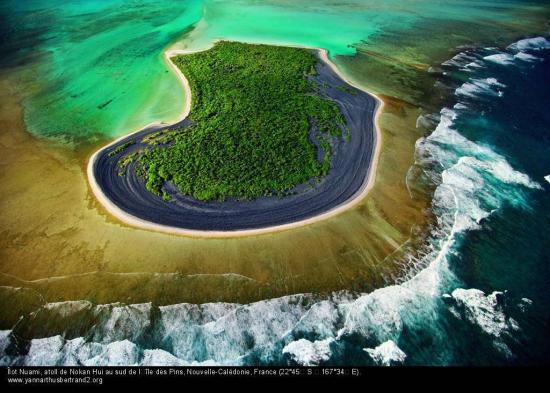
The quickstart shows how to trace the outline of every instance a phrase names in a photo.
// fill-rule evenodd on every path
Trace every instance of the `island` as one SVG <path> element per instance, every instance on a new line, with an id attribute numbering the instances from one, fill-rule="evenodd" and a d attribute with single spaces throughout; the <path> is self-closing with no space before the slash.
<path id="1" fill-rule="evenodd" d="M 305 224 L 335 214 L 348 208 L 366 193 L 374 175 L 378 136 L 376 117 L 381 101 L 376 97 L 346 81 L 328 59 L 326 52 L 318 49 L 265 45 L 220 41 L 207 50 L 189 53 L 167 53 L 168 60 L 178 74 L 187 91 L 188 101 L 181 121 L 171 125 L 155 124 L 112 142 L 95 153 L 90 160 L 88 174 L 92 190 L 107 210 L 128 224 L 167 232 L 199 236 L 251 234 Z"/>

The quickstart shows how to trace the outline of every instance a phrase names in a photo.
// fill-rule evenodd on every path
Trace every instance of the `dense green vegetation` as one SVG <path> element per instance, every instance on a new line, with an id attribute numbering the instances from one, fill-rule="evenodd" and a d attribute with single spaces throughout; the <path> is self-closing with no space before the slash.
<path id="1" fill-rule="evenodd" d="M 135 143 L 135 141 L 129 141 L 119 146 L 118 146 L 107 154 L 109 155 L 107 156 L 111 157 L 119 153 Z"/>
<path id="2" fill-rule="evenodd" d="M 168 199 L 161 189 L 165 181 L 173 181 L 184 194 L 200 200 L 222 200 L 227 197 L 252 198 L 262 195 L 282 194 L 298 185 L 325 175 L 330 167 L 330 137 L 340 137 L 345 126 L 343 117 L 336 103 L 319 95 L 317 84 L 308 77 L 315 74 L 316 57 L 311 51 L 303 49 L 227 42 L 220 42 L 208 51 L 175 57 L 174 62 L 188 78 L 192 92 L 192 107 L 190 117 L 192 125 L 177 131 L 151 135 L 144 140 L 150 146 L 139 155 L 137 173 L 145 176 L 147 189 Z M 312 128 L 324 155 L 321 163 L 317 159 L 317 147 L 310 139 L 309 128 Z"/>
<path id="3" fill-rule="evenodd" d="M 139 153 L 137 152 L 133 152 L 121 158 L 118 162 L 118 167 L 119 171 L 118 172 L 119 176 L 123 176 L 125 172 L 124 172 L 127 166 L 136 158 Z"/>

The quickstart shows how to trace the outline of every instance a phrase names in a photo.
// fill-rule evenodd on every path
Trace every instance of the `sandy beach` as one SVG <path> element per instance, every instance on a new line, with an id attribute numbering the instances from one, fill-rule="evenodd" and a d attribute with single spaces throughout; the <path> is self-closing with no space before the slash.
<path id="1" fill-rule="evenodd" d="M 150 128 L 167 126 L 163 123 L 152 123 L 138 130 L 123 136 L 108 144 L 97 151 L 90 157 L 87 167 L 87 177 L 93 194 L 109 213 L 124 223 L 135 227 L 164 233 L 191 237 L 208 238 L 220 238 L 250 236 L 263 234 L 286 230 L 312 224 L 335 216 L 358 205 L 368 194 L 375 182 L 377 164 L 380 152 L 381 142 L 381 136 L 379 124 L 379 118 L 384 105 L 382 99 L 350 81 L 345 77 L 329 59 L 327 51 L 321 48 L 301 47 L 300 48 L 317 50 L 320 58 L 341 79 L 350 85 L 368 94 L 376 100 L 376 107 L 373 122 L 376 135 L 374 139 L 374 151 L 371 164 L 364 176 L 364 181 L 354 195 L 339 205 L 321 214 L 305 219 L 283 224 L 251 229 L 235 230 L 196 230 L 160 224 L 145 220 L 128 213 L 116 205 L 106 196 L 94 175 L 94 166 L 99 155 L 107 149 L 129 136 Z M 206 48 L 198 51 L 174 50 L 169 49 L 164 52 L 165 61 L 174 72 L 183 86 L 186 97 L 185 104 L 180 117 L 175 123 L 180 122 L 187 118 L 191 109 L 192 96 L 188 80 L 171 60 L 174 56 L 193 53 L 210 49 Z"/>

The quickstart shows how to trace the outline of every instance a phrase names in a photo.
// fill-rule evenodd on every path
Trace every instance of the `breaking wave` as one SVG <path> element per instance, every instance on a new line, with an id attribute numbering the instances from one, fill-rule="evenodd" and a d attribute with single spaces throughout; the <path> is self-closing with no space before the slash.
<path id="1" fill-rule="evenodd" d="M 465 83 L 455 90 L 455 94 L 458 95 L 470 96 L 471 97 L 477 94 L 484 93 L 490 95 L 502 95 L 502 90 L 499 90 L 499 88 L 507 87 L 494 78 L 486 78 L 484 79 L 472 79 L 468 82 Z"/>
<path id="2" fill-rule="evenodd" d="M 513 63 L 514 58 L 515 57 L 507 53 L 496 53 L 498 54 L 489 55 L 484 57 L 484 60 L 504 65 L 508 65 L 512 63 Z"/>
<path id="3" fill-rule="evenodd" d="M 442 66 L 466 72 L 474 72 L 477 70 L 485 68 L 489 65 L 504 66 L 513 66 L 517 61 L 530 63 L 543 60 L 537 56 L 542 50 L 550 49 L 550 41 L 544 37 L 535 37 L 521 40 L 508 46 L 505 50 L 500 50 L 492 47 L 480 49 L 474 49 L 459 53 L 449 60 L 442 63 Z"/>
<path id="4" fill-rule="evenodd" d="M 521 51 L 528 50 L 539 51 L 545 49 L 550 49 L 550 42 L 547 38 L 539 36 L 539 37 L 528 38 L 520 40 L 508 46 L 507 50 L 508 49 L 515 51 Z"/>
<path id="5" fill-rule="evenodd" d="M 386 366 L 402 364 L 406 360 L 406 355 L 392 340 L 388 340 L 375 348 L 366 348 L 364 349 L 370 356 L 378 365 Z"/>

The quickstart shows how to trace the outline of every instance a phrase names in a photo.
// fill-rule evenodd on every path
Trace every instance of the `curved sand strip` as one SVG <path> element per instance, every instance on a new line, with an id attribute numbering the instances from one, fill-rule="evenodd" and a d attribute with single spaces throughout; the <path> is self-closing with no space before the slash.
<path id="1" fill-rule="evenodd" d="M 166 124 L 157 122 L 149 124 L 141 129 L 121 137 L 111 142 L 94 153 L 88 162 L 87 175 L 92 191 L 96 197 L 109 213 L 116 217 L 126 224 L 144 229 L 179 235 L 195 237 L 232 237 L 256 235 L 294 228 L 314 223 L 332 217 L 357 205 L 368 193 L 374 184 L 378 159 L 380 150 L 380 131 L 378 122 L 384 103 L 381 99 L 345 78 L 328 58 L 327 51 L 320 48 L 297 46 L 301 48 L 318 50 L 319 58 L 341 79 L 353 87 L 366 93 L 375 99 L 376 103 L 375 114 L 373 122 L 375 133 L 372 161 L 361 185 L 353 195 L 344 202 L 320 214 L 304 219 L 282 224 L 250 229 L 224 230 L 202 230 L 190 229 L 151 222 L 135 216 L 123 210 L 110 200 L 105 194 L 95 178 L 94 169 L 98 157 L 109 148 L 132 135 L 148 129 L 165 128 Z M 171 57 L 182 54 L 188 54 L 210 49 L 206 48 L 198 51 L 174 50 L 168 50 L 164 52 L 165 60 L 181 82 L 185 90 L 186 98 L 184 109 L 177 123 L 187 118 L 191 108 L 191 91 L 187 79 L 172 61 Z"/>

